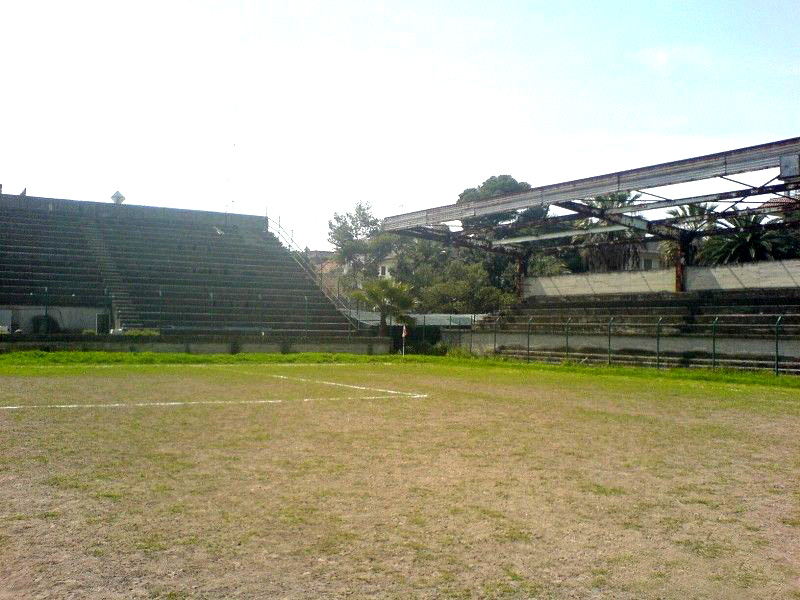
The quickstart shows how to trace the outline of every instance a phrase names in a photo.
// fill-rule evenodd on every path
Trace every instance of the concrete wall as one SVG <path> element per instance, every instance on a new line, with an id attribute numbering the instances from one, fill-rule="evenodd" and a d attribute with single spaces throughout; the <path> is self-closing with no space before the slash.
<path id="1" fill-rule="evenodd" d="M 449 345 L 459 347 L 477 354 L 492 354 L 495 349 L 510 348 L 526 349 L 528 340 L 526 333 L 510 332 L 498 332 L 495 345 L 495 335 L 491 332 L 463 332 L 446 330 L 442 332 L 442 340 Z M 775 341 L 770 338 L 738 338 L 719 336 L 716 343 L 717 353 L 721 356 L 760 357 L 770 357 L 775 351 Z M 712 346 L 711 337 L 677 336 L 662 336 L 660 342 L 660 350 L 665 353 L 710 353 Z M 656 349 L 656 340 L 654 336 L 638 336 L 612 335 L 612 352 L 643 352 L 654 353 Z M 593 350 L 599 352 L 605 352 L 608 346 L 608 338 L 603 335 L 571 334 L 569 340 L 570 349 L 574 352 Z M 564 349 L 565 344 L 564 335 L 544 334 L 533 334 L 530 339 L 531 351 Z M 793 337 L 782 338 L 779 345 L 781 357 L 800 358 L 800 339 Z"/>
<path id="2" fill-rule="evenodd" d="M 610 294 L 621 293 L 642 293 L 673 292 L 675 288 L 675 269 L 661 269 L 661 270 L 606 273 L 594 273 L 548 277 L 527 277 L 524 281 L 524 297 L 541 296 L 564 296 Z"/>
<path id="3" fill-rule="evenodd" d="M 768 261 L 749 264 L 735 265 L 727 265 L 707 268 L 695 267 L 686 269 L 686 291 L 715 290 L 736 290 L 758 288 L 781 288 L 800 287 L 800 260 L 787 260 L 785 261 Z"/>
<path id="4" fill-rule="evenodd" d="M 675 272 L 672 268 L 660 270 L 567 275 L 552 277 L 529 277 L 524 279 L 524 297 L 548 297 L 632 293 L 675 292 Z M 800 288 L 800 260 L 768 261 L 748 264 L 713 267 L 687 267 L 685 275 L 686 291 L 755 289 L 762 288 Z"/>
<path id="5" fill-rule="evenodd" d="M 123 336 L 100 339 L 94 341 L 11 341 L 9 336 L 0 336 L 0 352 L 9 352 L 42 349 L 53 351 L 68 351 L 73 350 L 123 352 L 164 352 L 200 354 L 229 354 L 234 349 L 231 342 L 192 341 L 183 343 L 177 342 L 165 342 L 149 337 L 137 339 Z M 280 343 L 272 342 L 257 343 L 253 342 L 246 342 L 239 344 L 238 351 L 244 353 L 272 353 L 317 352 L 365 354 L 388 354 L 391 350 L 391 341 L 385 337 L 373 340 L 354 340 L 350 342 L 305 342 L 301 341 Z"/>
<path id="6" fill-rule="evenodd" d="M 62 330 L 83 330 L 88 329 L 94 331 L 96 326 L 96 314 L 104 312 L 102 308 L 92 307 L 73 307 L 49 306 L 46 313 L 57 322 Z M 0 325 L 9 326 L 13 323 L 21 327 L 24 333 L 32 333 L 32 320 L 36 315 L 45 315 L 45 306 L 0 306 Z"/>
<path id="7" fill-rule="evenodd" d="M 55 211 L 68 213 L 80 217 L 92 218 L 93 216 L 108 217 L 116 217 L 124 219 L 162 219 L 176 221 L 217 225 L 242 225 L 260 228 L 264 226 L 265 218 L 260 216 L 196 210 L 145 206 L 130 204 L 117 205 L 111 202 L 80 201 L 29 196 L 21 197 L 16 195 L 0 194 L 0 206 L 14 208 L 51 212 Z"/>

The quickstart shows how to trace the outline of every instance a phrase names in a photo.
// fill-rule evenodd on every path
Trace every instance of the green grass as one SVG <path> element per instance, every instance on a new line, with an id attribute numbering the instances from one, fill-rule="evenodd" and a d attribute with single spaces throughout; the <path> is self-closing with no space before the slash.
<path id="1" fill-rule="evenodd" d="M 343 363 L 350 364 L 423 364 L 449 366 L 467 366 L 471 368 L 490 369 L 499 367 L 527 371 L 591 374 L 649 379 L 655 378 L 688 381 L 703 381 L 800 389 L 800 377 L 789 375 L 776 376 L 769 372 L 753 372 L 728 369 L 681 368 L 657 369 L 649 367 L 617 366 L 588 366 L 566 363 L 558 365 L 532 362 L 526 363 L 511 359 L 483 357 L 408 355 L 368 355 L 337 353 L 304 353 L 282 354 L 249 353 L 231 354 L 192 354 L 180 353 L 76 351 L 50 352 L 32 351 L 0 353 L 0 373 L 7 372 L 4 367 L 58 365 L 142 365 L 263 364 Z"/>

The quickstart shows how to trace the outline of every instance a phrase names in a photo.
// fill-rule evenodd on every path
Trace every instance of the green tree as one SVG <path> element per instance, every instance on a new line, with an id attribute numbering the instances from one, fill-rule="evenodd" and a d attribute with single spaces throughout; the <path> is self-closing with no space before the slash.
<path id="1" fill-rule="evenodd" d="M 377 264 L 389 255 L 396 246 L 403 242 L 398 236 L 380 232 L 380 225 L 378 219 L 372 216 L 370 203 L 357 202 L 352 212 L 342 214 L 334 213 L 333 219 L 328 222 L 329 231 L 328 240 L 334 249 L 337 262 L 350 268 L 353 280 L 351 283 L 353 288 L 361 281 L 377 276 Z"/>
<path id="2" fill-rule="evenodd" d="M 476 188 L 465 189 L 458 197 L 457 204 L 461 204 L 469 202 L 486 200 L 523 192 L 530 190 L 531 186 L 526 182 L 519 182 L 510 175 L 491 176 Z M 480 217 L 475 217 L 462 219 L 462 224 L 465 229 L 476 229 L 493 227 L 502 222 L 515 220 L 520 216 L 516 210 Z"/>
<path id="3" fill-rule="evenodd" d="M 591 234 L 574 238 L 581 245 L 580 254 L 584 266 L 587 270 L 603 272 L 624 270 L 639 260 L 639 252 L 643 239 L 642 233 L 627 229 L 623 231 Z M 628 206 L 635 203 L 640 196 L 631 194 L 627 192 L 618 192 L 596 197 L 584 202 L 590 206 L 603 209 Z M 589 228 L 599 224 L 597 219 L 589 218 L 578 222 L 579 227 Z"/>
<path id="4" fill-rule="evenodd" d="M 380 278 L 364 283 L 362 288 L 351 293 L 354 299 L 380 314 L 379 335 L 383 336 L 387 335 L 387 317 L 391 316 L 397 323 L 413 324 L 413 319 L 406 314 L 412 308 L 414 303 L 409 286 L 386 278 Z"/>
<path id="5" fill-rule="evenodd" d="M 766 219 L 765 215 L 743 215 L 736 217 L 731 217 L 719 223 L 721 227 L 730 231 L 725 234 L 712 237 L 705 242 L 698 255 L 700 262 L 707 265 L 713 265 L 750 262 L 798 257 L 798 240 L 796 232 L 791 230 L 768 230 L 763 228 Z"/>
<path id="6" fill-rule="evenodd" d="M 527 266 L 527 275 L 535 277 L 543 277 L 560 275 L 569 273 L 570 270 L 564 261 L 559 257 L 542 253 L 538 253 L 530 256 Z"/>
<path id="7" fill-rule="evenodd" d="M 397 259 L 393 273 L 396 278 L 411 285 L 421 311 L 426 312 L 487 312 L 498 309 L 514 301 L 513 280 L 509 291 L 494 282 L 486 266 L 492 256 L 487 257 L 486 253 L 459 248 L 448 247 L 436 242 L 425 240 L 412 240 L 396 254 Z M 498 280 L 503 281 L 502 273 Z"/>
<path id="8" fill-rule="evenodd" d="M 706 218 L 716 211 L 717 205 L 701 203 L 682 206 L 668 210 L 667 213 L 672 217 L 681 220 L 674 225 L 683 230 L 694 234 L 714 228 L 714 222 Z M 659 246 L 664 262 L 669 265 L 674 265 L 678 262 L 679 246 L 677 240 L 664 240 Z M 687 258 L 687 263 L 691 265 L 706 240 L 693 234 L 690 247 L 691 256 Z"/>

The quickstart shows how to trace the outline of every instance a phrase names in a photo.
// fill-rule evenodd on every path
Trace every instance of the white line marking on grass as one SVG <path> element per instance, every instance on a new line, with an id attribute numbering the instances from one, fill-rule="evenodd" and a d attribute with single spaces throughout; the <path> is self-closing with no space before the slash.
<path id="1" fill-rule="evenodd" d="M 124 408 L 147 407 L 169 407 L 203 405 L 255 405 L 276 404 L 294 402 L 308 402 L 345 400 L 349 401 L 364 400 L 398 399 L 396 395 L 383 395 L 381 396 L 341 397 L 331 397 L 288 399 L 252 400 L 230 401 L 184 401 L 162 402 L 113 403 L 77 404 L 53 404 L 31 405 L 14 405 L 0 406 L 0 410 L 43 409 L 69 409 L 92 408 Z"/>
<path id="2" fill-rule="evenodd" d="M 291 380 L 325 385 L 341 387 L 366 391 L 374 391 L 388 394 L 399 395 L 414 398 L 425 398 L 429 395 L 413 392 L 409 392 L 386 389 L 333 382 L 321 380 L 308 379 L 304 378 L 273 374 L 269 374 L 270 377 L 286 380 Z"/>
<path id="3" fill-rule="evenodd" d="M 344 400 L 368 400 L 395 399 L 399 397 L 416 399 L 427 398 L 427 394 L 348 384 L 343 383 L 274 374 L 264 374 L 269 377 L 291 381 L 296 381 L 366 391 L 378 392 L 383 395 L 337 398 L 311 398 L 289 399 L 258 400 L 224 401 L 211 400 L 201 401 L 146 402 L 132 403 L 63 404 L 35 405 L 14 405 L 0 406 L 0 410 L 17 410 L 35 408 L 62 409 L 97 408 L 167 407 L 201 405 L 246 405 L 273 404 L 296 401 L 308 402 L 313 401 Z"/>

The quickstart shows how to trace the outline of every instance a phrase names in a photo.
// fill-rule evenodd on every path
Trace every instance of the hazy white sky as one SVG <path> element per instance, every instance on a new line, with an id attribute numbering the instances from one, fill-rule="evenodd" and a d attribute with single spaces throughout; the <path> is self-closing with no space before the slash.
<path id="1" fill-rule="evenodd" d="M 0 180 L 4 192 L 99 201 L 120 190 L 131 203 L 264 214 L 280 218 L 303 246 L 326 248 L 327 221 L 334 211 L 348 211 L 357 200 L 369 201 L 380 216 L 454 202 L 459 192 L 499 173 L 539 185 L 800 135 L 800 2 L 787 1 L 611 2 L 362 1 L 224 2 L 178 1 L 85 2 L 0 0 Z"/>

